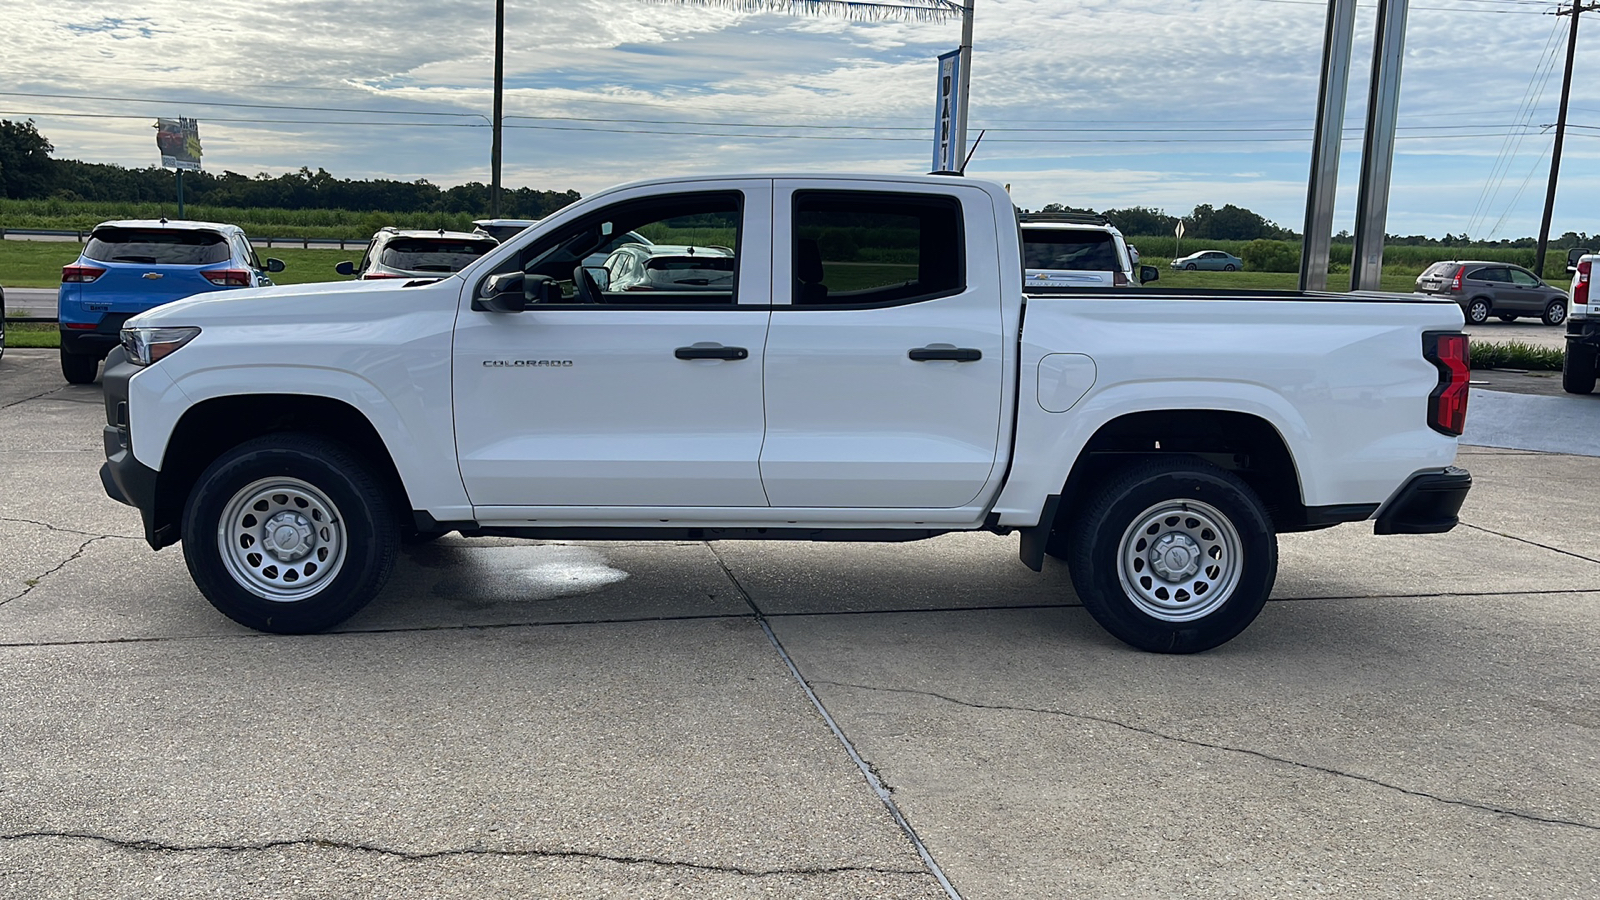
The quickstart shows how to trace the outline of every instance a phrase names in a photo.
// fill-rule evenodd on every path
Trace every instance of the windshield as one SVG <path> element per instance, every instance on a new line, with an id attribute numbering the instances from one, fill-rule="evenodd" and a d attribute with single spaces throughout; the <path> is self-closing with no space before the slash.
<path id="1" fill-rule="evenodd" d="M 380 256 L 380 263 L 391 268 L 413 271 L 432 272 L 457 272 L 496 246 L 496 242 L 450 239 L 415 238 L 400 238 L 392 241 L 385 246 Z"/>
<path id="2" fill-rule="evenodd" d="M 84 257 L 99 261 L 143 264 L 202 265 L 224 262 L 230 259 L 231 253 L 226 238 L 217 232 L 179 229 L 146 229 L 109 227 L 95 230 L 85 248 Z"/>

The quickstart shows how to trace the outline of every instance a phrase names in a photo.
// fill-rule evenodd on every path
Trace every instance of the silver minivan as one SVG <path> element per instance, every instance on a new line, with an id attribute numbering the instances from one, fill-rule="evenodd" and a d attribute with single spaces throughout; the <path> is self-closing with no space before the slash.
<path id="1" fill-rule="evenodd" d="M 1416 280 L 1414 292 L 1451 297 L 1458 302 L 1469 324 L 1484 324 L 1492 315 L 1508 323 L 1522 316 L 1538 316 L 1547 325 L 1561 325 L 1566 321 L 1568 297 L 1564 290 L 1550 285 L 1525 268 L 1499 261 L 1445 261 L 1432 264 Z"/>

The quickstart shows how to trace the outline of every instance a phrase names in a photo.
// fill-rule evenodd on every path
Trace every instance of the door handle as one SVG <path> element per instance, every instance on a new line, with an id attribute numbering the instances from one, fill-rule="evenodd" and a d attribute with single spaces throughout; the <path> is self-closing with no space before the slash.
<path id="1" fill-rule="evenodd" d="M 742 360 L 748 358 L 750 352 L 744 347 L 728 347 L 717 345 L 697 345 L 676 348 L 674 355 L 679 360 L 711 359 Z"/>
<path id="2" fill-rule="evenodd" d="M 959 362 L 977 361 L 982 358 L 981 350 L 973 348 L 959 348 L 943 345 L 932 345 L 922 348 L 914 348 L 909 351 L 909 358 L 914 361 L 924 361 L 951 360 Z"/>

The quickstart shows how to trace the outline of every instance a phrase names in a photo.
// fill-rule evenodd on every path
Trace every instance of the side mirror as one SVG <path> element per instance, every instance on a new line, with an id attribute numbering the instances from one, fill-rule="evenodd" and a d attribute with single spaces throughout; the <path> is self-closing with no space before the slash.
<path id="1" fill-rule="evenodd" d="M 283 260 L 276 258 L 268 258 L 266 261 L 268 273 L 276 273 L 284 271 L 286 266 Z"/>
<path id="2" fill-rule="evenodd" d="M 610 286 L 610 271 L 603 266 L 599 265 L 586 265 L 582 268 L 587 274 L 593 278 L 599 289 L 603 292 L 609 290 Z"/>
<path id="3" fill-rule="evenodd" d="M 1584 248 L 1573 248 L 1568 250 L 1566 270 L 1568 274 L 1576 273 L 1577 264 L 1583 256 L 1595 254 L 1592 249 Z"/>
<path id="4" fill-rule="evenodd" d="M 1159 280 L 1159 270 L 1156 266 L 1141 265 L 1139 271 L 1139 278 L 1140 284 L 1143 284 Z"/>
<path id="5" fill-rule="evenodd" d="M 354 264 L 349 261 L 342 261 L 335 266 L 336 273 L 341 275 L 348 276 L 354 275 Z"/>
<path id="6" fill-rule="evenodd" d="M 526 310 L 529 305 L 561 302 L 560 286 L 547 276 L 512 272 L 493 275 L 482 281 L 478 296 L 471 305 L 472 310 L 502 313 L 518 313 Z"/>

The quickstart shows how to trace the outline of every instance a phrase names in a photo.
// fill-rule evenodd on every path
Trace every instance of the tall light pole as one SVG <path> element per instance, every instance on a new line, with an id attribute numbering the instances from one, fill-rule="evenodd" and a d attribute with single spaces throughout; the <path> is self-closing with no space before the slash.
<path id="1" fill-rule="evenodd" d="M 495 49 L 494 66 L 493 111 L 491 161 L 490 218 L 500 218 L 500 202 L 502 155 L 503 86 L 504 56 L 504 0 L 496 0 Z"/>

